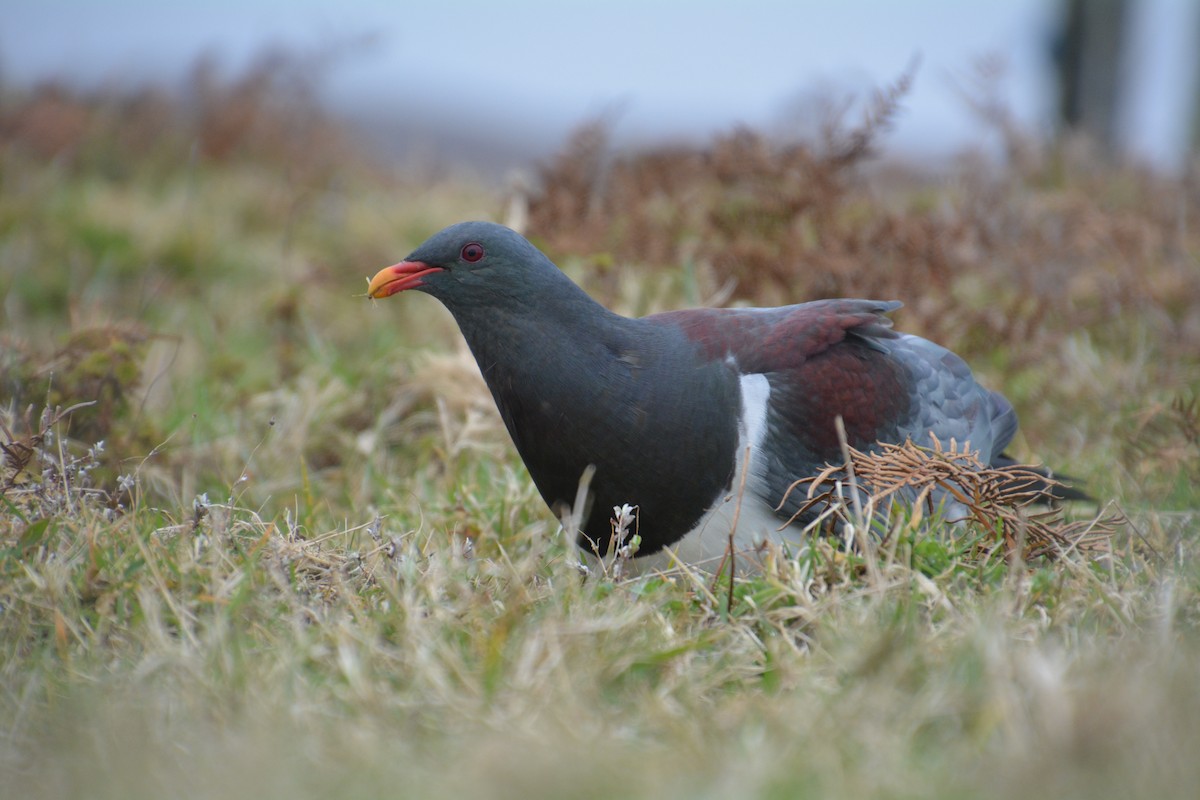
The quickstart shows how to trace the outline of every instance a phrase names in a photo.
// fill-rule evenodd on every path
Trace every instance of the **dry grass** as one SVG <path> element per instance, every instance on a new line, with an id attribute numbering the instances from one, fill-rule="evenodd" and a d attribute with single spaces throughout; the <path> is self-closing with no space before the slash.
<path id="1" fill-rule="evenodd" d="M 977 519 L 950 531 L 917 503 L 876 548 L 829 536 L 794 554 L 775 553 L 763 575 L 731 581 L 690 574 L 580 579 L 576 551 L 541 504 L 447 315 L 420 296 L 384 310 L 358 299 L 364 277 L 456 218 L 496 216 L 505 198 L 446 182 L 428 187 L 364 163 L 309 105 L 278 105 L 278 65 L 223 83 L 198 72 L 192 104 L 151 94 L 80 97 L 60 87 L 3 95 L 0 113 L 0 234 L 6 319 L 0 351 L 0 761 L 6 793 L 19 797 L 590 796 L 839 797 L 1194 796 L 1199 777 L 1197 500 L 1200 325 L 1192 186 L 1023 144 L 1021 163 L 992 173 L 967 164 L 940 182 L 871 167 L 862 156 L 899 93 L 883 94 L 872 123 L 814 146 L 740 132 L 694 150 L 611 155 L 594 127 L 546 168 L 541 195 L 530 198 L 531 230 L 575 277 L 616 308 L 641 312 L 729 294 L 738 302 L 796 301 L 829 293 L 903 298 L 900 327 L 940 338 L 1016 402 L 1027 436 L 1020 449 L 1082 478 L 1091 494 L 1127 513 L 1102 550 L 1088 549 L 1083 520 L 1038 518 L 1020 510 L 1012 474 L 963 468 L 961 454 L 897 448 L 852 458 L 855 474 L 878 495 L 956 490 Z M 40 116 L 58 140 L 27 132 Z"/>

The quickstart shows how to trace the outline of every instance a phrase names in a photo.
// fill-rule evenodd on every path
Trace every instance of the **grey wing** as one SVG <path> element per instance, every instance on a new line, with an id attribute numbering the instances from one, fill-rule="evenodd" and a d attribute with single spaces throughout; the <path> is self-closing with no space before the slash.
<path id="1" fill-rule="evenodd" d="M 1011 441 L 1017 431 L 1017 419 L 1013 407 L 1003 396 L 980 385 L 963 359 L 940 345 L 910 334 L 901 334 L 898 338 L 880 340 L 880 344 L 910 373 L 914 401 L 909 419 L 900 425 L 899 436 L 910 438 L 918 445 L 930 446 L 933 435 L 946 447 L 952 438 L 960 445 L 968 441 L 972 450 L 978 450 L 981 461 L 990 464 Z"/>

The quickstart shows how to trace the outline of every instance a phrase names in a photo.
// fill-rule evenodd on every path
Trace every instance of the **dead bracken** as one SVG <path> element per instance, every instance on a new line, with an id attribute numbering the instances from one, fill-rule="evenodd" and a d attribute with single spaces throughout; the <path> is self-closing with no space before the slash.
<path id="1" fill-rule="evenodd" d="M 1124 524 L 1123 514 L 1115 513 L 1085 520 L 1066 521 L 1063 508 L 1052 493 L 1056 482 L 1047 480 L 1043 473 L 1025 466 L 988 467 L 980 463 L 976 454 L 952 441 L 944 448 L 935 440 L 935 447 L 920 447 L 909 441 L 901 444 L 881 443 L 876 451 L 865 452 L 849 447 L 850 464 L 831 465 L 818 475 L 794 482 L 788 491 L 804 491 L 807 501 L 796 514 L 797 518 L 815 510 L 822 512 L 813 527 L 837 533 L 851 525 L 866 534 L 879 536 L 885 548 L 889 537 L 926 526 L 974 524 L 984 535 L 975 541 L 974 551 L 985 558 L 998 548 L 1008 559 L 1017 556 L 1027 560 L 1043 556 L 1053 557 L 1082 552 L 1108 552 L 1111 547 L 1110 537 Z M 856 491 L 860 496 L 856 503 L 851 495 Z"/>

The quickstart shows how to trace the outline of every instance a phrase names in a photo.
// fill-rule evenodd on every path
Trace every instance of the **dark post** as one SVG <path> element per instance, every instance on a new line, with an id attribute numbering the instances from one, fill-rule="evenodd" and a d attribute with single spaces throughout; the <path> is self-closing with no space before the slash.
<path id="1" fill-rule="evenodd" d="M 1061 28 L 1054 44 L 1054 58 L 1059 83 L 1059 116 L 1064 129 L 1080 131 L 1092 137 L 1110 152 L 1115 148 L 1119 107 L 1126 25 L 1130 3 L 1126 0 L 1062 0 L 1063 14 Z"/>

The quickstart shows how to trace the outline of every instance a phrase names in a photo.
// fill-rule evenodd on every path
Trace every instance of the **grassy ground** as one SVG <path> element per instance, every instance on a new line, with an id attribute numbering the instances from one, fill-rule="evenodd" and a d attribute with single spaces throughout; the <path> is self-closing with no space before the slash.
<path id="1" fill-rule="evenodd" d="M 532 235 L 603 302 L 632 314 L 712 300 L 767 302 L 841 294 L 904 299 L 897 324 L 956 348 L 1017 405 L 1025 427 L 1019 453 L 1080 475 L 1108 512 L 1125 514 L 1106 552 L 1012 561 L 928 531 L 906 534 L 869 559 L 825 540 L 764 576 L 737 581 L 733 607 L 706 576 L 579 580 L 573 555 L 515 456 L 450 318 L 430 298 L 405 296 L 374 307 L 361 297 L 365 278 L 447 222 L 513 213 L 506 195 L 448 175 L 396 175 L 368 163 L 346 137 L 303 103 L 280 104 L 280 73 L 269 65 L 229 86 L 197 74 L 194 107 L 154 94 L 86 99 L 56 90 L 5 95 L 0 156 L 0 406 L 5 457 L 0 480 L 0 795 L 27 798 L 468 796 L 841 797 L 1195 797 L 1200 783 L 1200 489 L 1200 220 L 1192 183 L 1163 181 L 1065 149 L 1047 153 L 1013 140 L 1014 163 L 999 174 L 965 162 L 941 180 L 870 167 L 852 130 L 823 147 L 777 148 L 746 132 L 694 149 L 606 160 L 599 131 L 587 130 L 542 174 L 543 190 L 522 209 Z"/>

